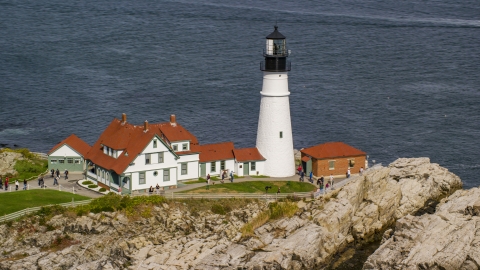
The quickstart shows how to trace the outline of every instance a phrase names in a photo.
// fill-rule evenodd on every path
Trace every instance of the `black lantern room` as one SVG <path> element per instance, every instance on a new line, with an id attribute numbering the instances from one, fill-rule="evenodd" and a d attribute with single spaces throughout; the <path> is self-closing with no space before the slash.
<path id="1" fill-rule="evenodd" d="M 290 71 L 291 67 L 290 62 L 285 59 L 288 57 L 288 51 L 286 47 L 286 40 L 285 36 L 280 33 L 277 26 L 274 26 L 275 30 L 270 34 L 266 38 L 266 48 L 263 54 L 265 58 L 265 62 L 261 62 L 260 68 L 262 71 L 275 72 L 283 72 Z"/>

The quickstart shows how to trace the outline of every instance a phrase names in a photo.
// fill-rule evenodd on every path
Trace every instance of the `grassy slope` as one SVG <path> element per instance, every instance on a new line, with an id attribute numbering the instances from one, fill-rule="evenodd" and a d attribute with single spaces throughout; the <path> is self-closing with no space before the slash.
<path id="1" fill-rule="evenodd" d="M 230 183 L 210 185 L 209 190 L 206 189 L 206 187 L 202 187 L 190 190 L 183 192 L 184 193 L 265 193 L 265 186 L 271 186 L 272 188 L 268 190 L 268 193 L 276 193 L 279 186 L 282 193 L 307 192 L 316 190 L 316 186 L 306 182 L 290 181 L 250 181 L 248 182 Z"/>
<path id="2" fill-rule="evenodd" d="M 0 194 L 0 215 L 3 215 L 19 211 L 26 208 L 46 205 L 64 203 L 72 201 L 72 197 L 76 201 L 86 200 L 91 198 L 70 193 L 46 189 L 48 190 L 34 190 L 11 192 L 7 192 Z"/>

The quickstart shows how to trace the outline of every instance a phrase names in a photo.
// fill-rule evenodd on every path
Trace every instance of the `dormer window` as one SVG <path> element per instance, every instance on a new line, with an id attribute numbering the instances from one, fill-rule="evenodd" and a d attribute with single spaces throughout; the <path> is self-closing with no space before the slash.
<path id="1" fill-rule="evenodd" d="M 176 145 L 172 145 L 172 147 L 174 151 L 178 151 L 178 145 L 174 144 Z"/>
<path id="2" fill-rule="evenodd" d="M 157 139 L 153 140 L 153 148 L 157 148 L 157 140 L 155 140 Z"/>
<path id="3" fill-rule="evenodd" d="M 187 151 L 188 149 L 188 143 L 183 143 L 182 145 L 182 149 L 183 151 Z"/>

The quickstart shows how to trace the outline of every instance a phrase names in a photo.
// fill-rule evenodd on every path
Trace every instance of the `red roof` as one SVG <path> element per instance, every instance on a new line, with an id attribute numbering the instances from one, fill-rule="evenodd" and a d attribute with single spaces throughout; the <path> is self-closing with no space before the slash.
<path id="1" fill-rule="evenodd" d="M 64 145 L 67 145 L 74 150 L 84 157 L 86 156 L 91 147 L 91 146 L 78 137 L 74 134 L 73 134 L 68 137 L 56 145 L 49 151 L 48 156 L 59 148 Z"/>
<path id="2" fill-rule="evenodd" d="M 221 143 L 201 145 L 198 145 L 191 148 L 192 152 L 200 152 L 199 158 L 199 162 L 201 163 L 213 161 L 222 160 L 234 159 L 233 150 L 234 152 L 234 146 L 233 142 L 223 142 Z"/>
<path id="3" fill-rule="evenodd" d="M 253 161 L 267 160 L 260 154 L 260 153 L 256 147 L 252 147 L 254 148 L 247 148 L 235 149 L 233 150 L 235 158 L 238 162 Z"/>
<path id="4" fill-rule="evenodd" d="M 172 124 L 168 122 L 167 123 L 149 124 L 148 130 L 145 133 L 143 125 L 136 126 L 129 123 L 122 123 L 121 120 L 115 118 L 104 131 L 88 153 L 87 158 L 96 164 L 106 169 L 112 170 L 119 174 L 123 173 L 129 165 L 145 148 L 155 135 L 167 143 L 178 141 L 190 141 L 192 146 L 198 144 L 197 138 L 180 125 L 178 123 Z M 123 150 L 122 154 L 116 158 L 110 156 L 105 154 L 102 149 L 103 145 L 111 148 L 115 150 Z M 124 155 L 128 152 L 128 156 Z"/>
<path id="5" fill-rule="evenodd" d="M 366 156 L 366 153 L 358 149 L 346 144 L 342 142 L 330 142 L 321 144 L 308 148 L 300 150 L 303 153 L 317 159 L 322 159 L 340 157 Z"/>

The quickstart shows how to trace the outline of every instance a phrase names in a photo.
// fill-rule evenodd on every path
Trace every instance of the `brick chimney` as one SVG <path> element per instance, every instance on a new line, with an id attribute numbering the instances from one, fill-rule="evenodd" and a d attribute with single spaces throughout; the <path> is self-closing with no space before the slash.
<path id="1" fill-rule="evenodd" d="M 144 125 L 144 132 L 147 132 L 149 128 L 148 122 L 149 121 L 145 120 Z"/>
<path id="2" fill-rule="evenodd" d="M 127 115 L 124 113 L 122 113 L 122 119 L 121 123 L 124 124 L 127 122 Z"/>
<path id="3" fill-rule="evenodd" d="M 176 117 L 173 113 L 170 117 L 170 124 L 175 127 L 176 125 Z"/>

